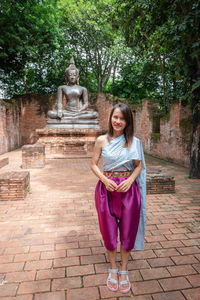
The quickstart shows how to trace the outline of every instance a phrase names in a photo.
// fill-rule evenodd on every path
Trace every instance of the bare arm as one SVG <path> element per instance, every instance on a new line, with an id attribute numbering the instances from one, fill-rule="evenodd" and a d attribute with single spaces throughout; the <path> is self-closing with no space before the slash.
<path id="1" fill-rule="evenodd" d="M 137 177 L 141 171 L 142 167 L 142 164 L 140 160 L 135 160 L 134 163 L 135 167 L 133 172 L 132 172 L 131 176 L 130 176 L 125 180 L 118 185 L 117 191 L 120 192 L 124 192 L 128 191 L 128 190 L 133 182 L 134 182 Z"/>
<path id="2" fill-rule="evenodd" d="M 96 176 L 103 182 L 106 178 L 106 177 L 101 171 L 98 166 L 99 161 L 101 154 L 101 150 L 102 146 L 101 146 L 102 144 L 101 137 L 98 137 L 96 140 L 94 148 L 92 160 L 91 165 L 91 169 Z"/>
<path id="3" fill-rule="evenodd" d="M 107 178 L 101 171 L 98 166 L 98 163 L 101 155 L 102 145 L 102 136 L 100 137 L 98 137 L 95 144 L 93 154 L 91 165 L 91 169 L 96 176 L 105 184 L 107 190 L 112 191 L 116 190 L 117 188 L 117 184 L 113 181 Z"/>
<path id="4" fill-rule="evenodd" d="M 134 182 L 134 181 L 140 173 L 142 168 L 142 164 L 140 160 L 135 160 L 134 162 L 134 166 L 135 166 L 134 170 L 130 177 L 129 177 L 132 182 Z"/>

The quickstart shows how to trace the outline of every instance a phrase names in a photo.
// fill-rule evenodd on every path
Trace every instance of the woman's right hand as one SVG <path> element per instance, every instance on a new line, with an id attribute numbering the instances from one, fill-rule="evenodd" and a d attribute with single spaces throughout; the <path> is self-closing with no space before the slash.
<path id="1" fill-rule="evenodd" d="M 117 191 L 118 186 L 114 181 L 107 178 L 103 181 L 103 182 L 106 187 L 107 190 L 111 192 L 115 191 L 116 189 Z"/>

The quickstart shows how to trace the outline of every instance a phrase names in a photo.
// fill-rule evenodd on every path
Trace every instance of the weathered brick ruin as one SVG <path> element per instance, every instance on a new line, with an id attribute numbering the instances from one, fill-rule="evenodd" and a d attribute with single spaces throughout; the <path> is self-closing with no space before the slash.
<path id="1" fill-rule="evenodd" d="M 30 184 L 30 176 L 29 172 L 25 171 L 23 172 L 9 172 L 1 173 L 0 176 L 0 200 L 24 200 L 27 194 Z"/>
<path id="2" fill-rule="evenodd" d="M 9 159 L 7 158 L 4 158 L 0 159 L 0 168 L 1 168 L 5 166 L 9 163 Z"/>
<path id="3" fill-rule="evenodd" d="M 154 156 L 160 158 L 188 167 L 189 161 L 191 134 L 191 109 L 187 106 L 183 106 L 178 102 L 171 106 L 169 114 L 164 115 L 160 112 L 158 103 L 155 100 L 145 99 L 142 104 L 136 105 L 131 104 L 134 120 L 135 135 L 142 140 L 143 147 L 145 152 Z M 22 168 L 37 168 L 44 167 L 45 163 L 45 151 L 44 146 L 35 143 L 43 137 L 37 134 L 46 126 L 46 112 L 55 105 L 55 95 L 48 96 L 36 95 L 26 95 L 13 101 L 0 101 L 0 154 L 19 148 L 24 145 L 22 149 Z M 11 198 L 16 196 L 17 199 L 25 197 L 26 191 L 22 191 L 22 187 L 26 190 L 29 183 L 28 175 L 24 173 L 17 175 L 14 173 L 6 176 L 6 180 L 2 177 L 0 182 L 1 190 L 1 194 L 0 199 L 6 195 Z M 148 173 L 147 180 L 147 193 L 153 194 L 156 193 L 175 193 L 175 185 L 174 178 L 161 174 L 154 174 Z M 106 95 L 102 93 L 98 95 L 95 104 L 99 114 L 99 123 L 104 132 L 107 128 L 109 114 L 114 104 L 118 102 L 126 102 L 126 99 L 119 99 L 110 95 Z M 77 151 L 72 144 L 67 145 L 66 153 Z M 50 149 L 48 143 L 45 146 L 49 153 L 57 153 L 60 149 Z M 84 143 L 80 139 L 80 152 L 85 154 Z M 9 162 L 4 159 L 0 164 L 2 167 Z"/>
<path id="4" fill-rule="evenodd" d="M 147 194 L 168 194 L 175 193 L 175 182 L 174 177 L 170 176 L 167 176 L 163 174 L 147 174 Z"/>
<path id="5" fill-rule="evenodd" d="M 159 110 L 159 105 L 155 100 L 145 99 L 142 104 L 135 105 L 131 104 L 132 111 L 133 111 L 135 135 L 142 140 L 143 147 L 145 152 L 159 158 L 161 158 L 181 165 L 187 167 L 189 166 L 190 148 L 192 130 L 191 129 L 191 111 L 189 106 L 183 106 L 178 102 L 171 106 L 169 114 L 163 115 Z M 120 99 L 115 97 L 99 93 L 96 104 L 100 115 L 100 124 L 104 130 L 107 128 L 108 118 L 110 111 L 112 108 L 113 104 L 117 103 Z M 124 98 L 120 100 L 124 101 Z"/>
<path id="6" fill-rule="evenodd" d="M 159 110 L 158 103 L 152 100 L 146 99 L 139 105 L 131 105 L 135 122 L 135 135 L 141 139 L 145 152 L 160 158 L 177 163 L 186 167 L 189 167 L 190 140 L 191 136 L 191 124 L 190 120 L 191 114 L 191 109 L 187 106 L 183 106 L 179 103 L 173 104 L 168 115 L 166 116 L 159 115 Z M 45 112 L 51 107 L 54 96 L 26 95 L 21 98 L 18 102 L 18 110 L 14 105 L 2 102 L 0 102 L 0 153 L 4 153 L 20 147 L 26 144 L 34 144 L 38 139 L 36 129 L 44 128 L 46 124 L 46 119 Z M 102 129 L 106 129 L 109 114 L 112 107 L 119 99 L 103 94 L 99 94 L 97 98 L 96 104 L 100 117 L 100 125 Z"/>
<path id="7" fill-rule="evenodd" d="M 43 168 L 45 165 L 45 145 L 41 144 L 36 144 L 30 145 L 24 145 L 22 148 L 22 168 L 26 169 L 31 168 Z"/>

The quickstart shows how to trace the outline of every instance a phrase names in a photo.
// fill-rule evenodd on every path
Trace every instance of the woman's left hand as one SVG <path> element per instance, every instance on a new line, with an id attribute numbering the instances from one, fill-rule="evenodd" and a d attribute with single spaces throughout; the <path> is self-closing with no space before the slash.
<path id="1" fill-rule="evenodd" d="M 118 185 L 118 187 L 116 191 L 119 192 L 127 192 L 131 186 L 134 181 L 135 180 L 133 180 L 129 178 L 126 179 Z"/>

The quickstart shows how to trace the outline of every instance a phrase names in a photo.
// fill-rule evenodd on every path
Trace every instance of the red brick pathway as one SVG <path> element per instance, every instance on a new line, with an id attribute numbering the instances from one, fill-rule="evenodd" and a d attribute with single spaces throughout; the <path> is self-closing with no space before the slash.
<path id="1" fill-rule="evenodd" d="M 145 251 L 132 252 L 129 267 L 132 284 L 132 291 L 127 295 L 109 292 L 105 286 L 108 264 L 104 248 L 99 233 L 93 197 L 94 188 L 96 181 L 89 168 L 89 159 L 60 159 L 48 160 L 45 169 L 31 169 L 31 185 L 30 192 L 25 201 L 0 202 L 0 300 L 66 300 L 94 300 L 98 299 L 121 300 L 133 298 L 137 300 L 200 300 L 200 253 L 199 180 L 188 180 L 186 169 L 166 162 L 148 157 L 146 162 L 155 168 L 161 168 L 176 176 L 177 190 L 176 194 L 148 196 L 148 214 Z M 21 150 L 16 150 L 0 157 L 9 156 L 10 164 L 2 169 L 1 173 L 8 170 L 20 170 L 21 158 Z"/>

